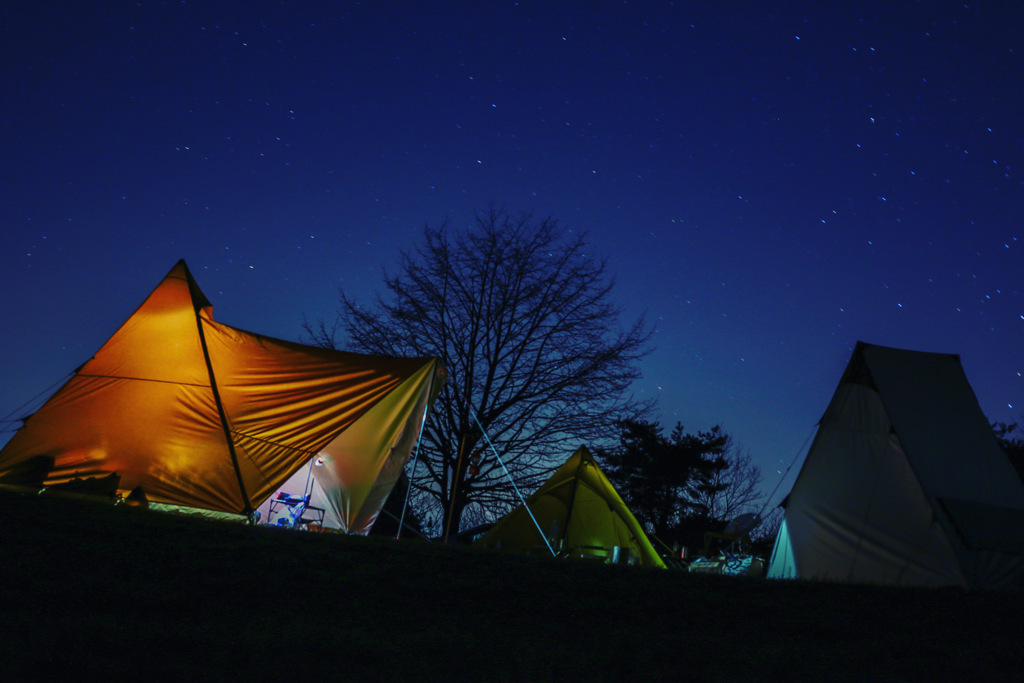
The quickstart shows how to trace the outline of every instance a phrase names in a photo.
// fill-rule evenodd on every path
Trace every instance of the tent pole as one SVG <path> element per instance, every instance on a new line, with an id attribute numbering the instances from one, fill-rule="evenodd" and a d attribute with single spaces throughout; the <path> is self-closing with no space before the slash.
<path id="1" fill-rule="evenodd" d="M 219 392 L 211 360 L 200 314 L 196 307 L 195 314 L 200 340 L 213 394 L 228 447 L 234 472 L 237 480 L 244 505 L 242 513 L 252 520 L 254 511 L 246 491 L 227 417 Z"/>
<path id="2" fill-rule="evenodd" d="M 310 502 L 313 486 L 312 477 L 312 473 L 316 460 L 320 456 L 314 455 L 309 462 L 309 467 L 307 473 L 307 479 L 303 491 L 303 496 L 306 500 L 307 504 Z"/>
<path id="3" fill-rule="evenodd" d="M 429 407 L 429 401 L 424 408 L 419 433 L 416 444 L 415 451 L 408 481 L 407 491 L 400 518 L 398 529 L 396 533 L 396 540 L 400 539 L 407 507 L 411 496 L 412 484 L 412 474 L 417 463 L 421 445 L 422 436 L 425 428 L 425 424 Z"/>
<path id="4" fill-rule="evenodd" d="M 571 496 L 570 499 L 570 503 L 567 509 L 567 515 L 561 541 L 563 548 L 567 547 L 568 541 L 569 526 L 572 516 L 572 512 L 574 508 L 575 500 L 579 484 L 579 470 L 584 464 L 581 456 L 581 462 L 574 474 L 574 478 Z"/>
<path id="5" fill-rule="evenodd" d="M 500 464 L 516 493 L 530 517 L 553 557 L 558 557 L 550 542 L 545 535 L 538 522 L 525 500 L 506 466 L 492 443 L 474 411 L 470 407 L 470 412 L 479 428 L 483 437 Z"/>

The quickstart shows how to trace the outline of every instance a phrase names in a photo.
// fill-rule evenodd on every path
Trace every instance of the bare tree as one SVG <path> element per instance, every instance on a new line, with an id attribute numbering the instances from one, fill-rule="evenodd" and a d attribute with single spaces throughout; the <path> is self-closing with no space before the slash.
<path id="1" fill-rule="evenodd" d="M 697 502 L 706 510 L 709 517 L 717 520 L 728 521 L 743 513 L 759 513 L 763 505 L 764 495 L 760 488 L 763 478 L 762 470 L 753 463 L 750 453 L 737 447 L 730 436 L 725 446 L 723 456 L 727 464 L 727 468 L 714 472 L 712 479 L 713 486 L 703 490 L 697 494 Z"/>
<path id="2" fill-rule="evenodd" d="M 778 533 L 781 528 L 784 517 L 784 509 L 780 506 L 776 506 L 765 513 L 759 525 L 750 534 L 751 539 L 760 552 L 767 556 L 771 551 Z"/>
<path id="3" fill-rule="evenodd" d="M 521 490 L 531 491 L 580 444 L 612 437 L 617 419 L 642 416 L 650 406 L 629 395 L 630 384 L 639 377 L 638 361 L 647 353 L 650 334 L 642 318 L 620 328 L 621 311 L 609 301 L 613 283 L 607 276 L 605 262 L 592 256 L 583 236 L 562 232 L 552 218 L 535 221 L 528 215 L 514 216 L 494 207 L 478 215 L 474 226 L 459 231 L 446 222 L 425 229 L 422 245 L 402 255 L 397 275 L 385 275 L 386 296 L 378 296 L 374 306 L 365 308 L 342 292 L 338 317 L 333 325 L 306 323 L 305 330 L 320 345 L 335 347 L 343 331 L 350 350 L 397 356 L 439 356 L 450 373 L 427 424 L 416 471 L 410 473 L 414 489 L 435 500 L 445 537 L 457 532 L 467 507 L 472 521 L 503 514 L 516 499 L 505 469 Z"/>

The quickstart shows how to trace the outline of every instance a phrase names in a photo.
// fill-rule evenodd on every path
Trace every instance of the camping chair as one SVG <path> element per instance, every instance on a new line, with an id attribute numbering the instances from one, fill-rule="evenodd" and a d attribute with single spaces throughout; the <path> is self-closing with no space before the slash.
<path id="1" fill-rule="evenodd" d="M 268 518 L 268 522 L 274 519 L 275 511 L 278 515 L 274 524 L 283 527 L 304 529 L 311 525 L 322 528 L 323 520 L 325 512 L 323 508 L 309 505 L 310 496 L 295 496 L 282 492 L 271 501 Z"/>

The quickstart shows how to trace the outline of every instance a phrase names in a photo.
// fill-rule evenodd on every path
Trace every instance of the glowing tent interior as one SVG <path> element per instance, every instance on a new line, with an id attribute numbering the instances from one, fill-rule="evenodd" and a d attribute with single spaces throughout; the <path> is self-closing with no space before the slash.
<path id="1" fill-rule="evenodd" d="M 794 486 L 783 504 L 786 513 L 772 555 L 768 575 L 777 578 L 794 577 L 881 584 L 983 588 L 1024 588 L 1024 486 L 996 440 L 964 373 L 959 356 L 897 349 L 859 342 L 825 413 Z"/>
<path id="2" fill-rule="evenodd" d="M 0 476 L 17 470 L 30 460 L 53 459 L 43 484 L 58 485 L 73 480 L 117 476 L 119 493 L 141 491 L 150 502 L 247 515 L 315 458 L 322 464 L 315 471 L 331 525 L 350 533 L 367 533 L 409 456 L 429 406 L 443 382 L 446 370 L 438 360 L 375 357 L 319 348 L 262 336 L 213 321 L 211 304 L 201 292 L 184 261 L 179 261 L 132 315 L 89 360 L 30 417 L 0 452 Z"/>
<path id="3" fill-rule="evenodd" d="M 525 500 L 528 510 L 521 505 L 497 522 L 494 527 L 477 541 L 476 545 L 514 552 L 548 552 L 550 548 L 563 555 L 612 559 L 617 547 L 624 557 L 628 556 L 641 565 L 665 568 L 665 564 L 655 550 L 641 526 L 585 447 L 581 447 L 534 493 Z"/>

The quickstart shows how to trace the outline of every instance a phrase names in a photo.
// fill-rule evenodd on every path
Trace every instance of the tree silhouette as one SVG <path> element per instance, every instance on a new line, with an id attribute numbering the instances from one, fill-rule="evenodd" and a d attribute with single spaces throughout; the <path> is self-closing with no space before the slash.
<path id="1" fill-rule="evenodd" d="M 761 488 L 763 477 L 761 469 L 755 464 L 749 452 L 740 448 L 727 436 L 722 454 L 727 466 L 712 473 L 710 481 L 712 485 L 697 491 L 696 500 L 710 519 L 727 522 L 744 513 L 761 514 L 765 496 Z"/>
<path id="2" fill-rule="evenodd" d="M 1021 434 L 1024 430 L 1020 429 L 1016 423 L 1009 424 L 998 422 L 993 422 L 992 427 L 998 442 L 1004 451 L 1020 477 L 1024 482 L 1024 438 L 1014 435 Z"/>
<path id="3" fill-rule="evenodd" d="M 641 522 L 665 543 L 677 541 L 694 542 L 689 536 L 702 535 L 713 521 L 707 499 L 727 486 L 720 479 L 720 474 L 730 467 L 725 454 L 730 443 L 728 435 L 717 426 L 708 431 L 688 435 L 678 423 L 667 438 L 658 423 L 639 420 L 621 420 L 619 424 L 619 445 L 611 449 L 599 451 L 608 477 Z"/>
<path id="4" fill-rule="evenodd" d="M 378 296 L 373 306 L 365 307 L 341 292 L 341 305 L 333 325 L 305 323 L 305 329 L 315 343 L 336 348 L 343 332 L 349 350 L 395 356 L 439 356 L 450 372 L 425 428 L 418 464 L 410 476 L 415 491 L 434 500 L 444 536 L 456 534 L 467 507 L 472 520 L 503 515 L 517 500 L 505 469 L 520 489 L 533 490 L 576 446 L 612 437 L 617 418 L 642 416 L 649 406 L 627 393 L 632 382 L 639 377 L 638 361 L 648 352 L 649 333 L 642 318 L 620 327 L 621 312 L 610 300 L 613 285 L 604 261 L 593 256 L 583 236 L 562 231 L 550 217 L 535 222 L 529 214 L 514 216 L 494 207 L 478 214 L 474 225 L 459 231 L 447 222 L 425 228 L 423 243 L 402 255 L 397 274 L 384 276 L 386 295 Z"/>

